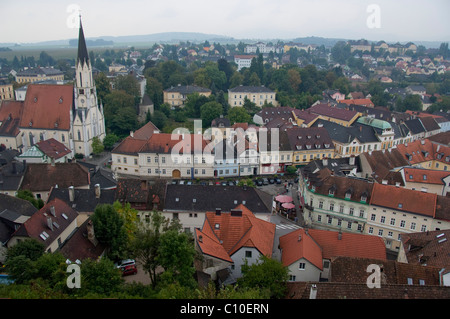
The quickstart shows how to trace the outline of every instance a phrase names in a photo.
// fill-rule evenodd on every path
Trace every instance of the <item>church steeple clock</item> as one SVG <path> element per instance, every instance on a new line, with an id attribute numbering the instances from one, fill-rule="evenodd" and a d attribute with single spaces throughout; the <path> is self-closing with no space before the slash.
<path id="1" fill-rule="evenodd" d="M 88 109 L 97 105 L 97 100 L 95 84 L 93 78 L 92 71 L 92 67 L 87 48 L 80 16 L 79 40 L 78 43 L 78 53 L 76 63 L 76 107 L 79 108 L 88 108 Z"/>

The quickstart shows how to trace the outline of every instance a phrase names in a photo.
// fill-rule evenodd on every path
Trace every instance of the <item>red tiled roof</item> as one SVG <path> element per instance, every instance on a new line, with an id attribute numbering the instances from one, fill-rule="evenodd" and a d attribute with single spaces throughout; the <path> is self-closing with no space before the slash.
<path id="1" fill-rule="evenodd" d="M 430 216 L 434 218 L 435 214 L 437 194 L 427 193 L 414 190 L 405 189 L 405 188 L 379 184 L 374 183 L 372 194 L 370 201 L 370 204 L 394 209 L 417 214 Z"/>
<path id="2" fill-rule="evenodd" d="M 303 258 L 307 260 L 321 270 L 323 269 L 323 261 L 322 250 L 320 246 L 306 233 L 304 229 L 299 229 L 289 233 L 279 238 L 280 247 L 282 250 L 282 262 L 284 266 L 288 266 L 297 261 Z"/>
<path id="3" fill-rule="evenodd" d="M 409 162 L 411 164 L 416 164 L 429 161 L 435 160 L 446 163 L 446 164 L 450 164 L 450 162 L 446 160 L 450 158 L 450 147 L 434 143 L 427 139 L 422 140 L 417 140 L 411 143 L 405 144 L 400 144 L 396 147 L 400 153 L 407 158 Z M 408 154 L 412 158 L 408 159 Z"/>
<path id="4" fill-rule="evenodd" d="M 65 147 L 65 145 L 52 138 L 36 143 L 37 147 L 46 155 L 51 158 L 58 159 L 65 156 L 66 155 L 72 153 L 69 149 Z"/>
<path id="5" fill-rule="evenodd" d="M 321 230 L 317 229 L 309 229 L 308 233 L 317 243 L 322 248 L 323 258 L 330 259 L 333 257 L 342 256 L 350 257 L 369 258 L 386 260 L 386 245 L 381 237 L 369 235 L 345 232 L 341 233 L 341 239 L 339 239 L 339 233 L 334 231 Z"/>
<path id="6" fill-rule="evenodd" d="M 139 152 L 142 148 L 147 142 L 147 140 L 143 139 L 134 138 L 130 136 L 126 137 L 121 143 L 112 150 L 111 153 L 126 154 L 131 155 L 135 155 L 137 156 Z"/>
<path id="7" fill-rule="evenodd" d="M 357 111 L 348 110 L 335 107 L 332 107 L 327 104 L 317 104 L 306 110 L 312 113 L 320 115 L 327 117 L 343 120 L 348 121 L 352 120 L 358 113 Z"/>
<path id="8" fill-rule="evenodd" d="M 73 86 L 69 85 L 57 85 L 29 84 L 27 91 L 26 98 L 24 102 L 24 108 L 22 117 L 20 123 L 20 127 L 27 128 L 69 130 L 70 128 L 70 114 L 72 110 L 73 102 Z"/>
<path id="9" fill-rule="evenodd" d="M 163 153 L 168 154 L 174 152 L 177 154 L 191 154 L 195 151 L 200 153 L 204 151 L 208 144 L 208 142 L 204 139 L 202 135 L 198 134 L 175 134 L 162 133 L 158 134 L 153 134 L 140 151 L 144 153 Z"/>
<path id="10" fill-rule="evenodd" d="M 203 232 L 199 229 L 195 229 L 195 235 L 197 239 L 197 242 L 203 254 L 211 256 L 233 263 L 233 261 L 230 257 L 225 249 L 216 236 L 207 231 Z M 207 228 L 210 229 L 210 227 Z"/>
<path id="11" fill-rule="evenodd" d="M 269 257 L 272 255 L 272 251 L 275 232 L 275 224 L 262 220 L 254 216 L 255 215 L 242 204 L 235 208 L 242 211 L 242 216 L 235 216 L 231 213 L 220 213 L 220 216 L 214 212 L 206 212 L 205 222 L 202 229 L 202 233 L 212 238 L 216 237 L 222 245 L 229 256 L 231 256 L 242 247 L 254 247 L 262 254 Z"/>
<path id="12" fill-rule="evenodd" d="M 344 103 L 350 105 L 352 104 L 356 105 L 360 105 L 364 106 L 373 107 L 374 106 L 373 102 L 369 99 L 346 99 L 344 100 L 339 100 L 339 103 Z"/>
<path id="13" fill-rule="evenodd" d="M 59 199 L 54 199 L 45 205 L 37 212 L 30 217 L 13 235 L 30 237 L 42 242 L 48 246 L 62 234 L 71 223 L 75 220 L 78 215 L 78 213 L 70 207 L 63 201 Z M 53 230 L 49 228 L 47 218 L 49 217 L 57 225 L 53 224 Z M 45 231 L 49 236 L 45 241 L 39 236 Z M 55 209 L 55 216 L 52 215 L 51 210 L 52 205 Z"/>
<path id="14" fill-rule="evenodd" d="M 23 102 L 19 101 L 3 101 L 0 105 L 0 122 L 2 123 L 0 126 L 0 136 L 17 136 L 19 133 L 19 124 L 23 109 Z"/>
<path id="15" fill-rule="evenodd" d="M 159 129 L 151 122 L 149 122 L 133 133 L 133 137 L 136 139 L 147 140 L 156 132 L 159 132 Z"/>
<path id="16" fill-rule="evenodd" d="M 88 186 L 90 183 L 89 171 L 79 163 L 57 163 L 54 165 L 44 164 L 28 163 L 21 187 L 20 189 L 34 191 L 49 191 L 57 185 L 62 188 L 67 188 L 71 186 L 78 187 Z"/>
<path id="17" fill-rule="evenodd" d="M 424 169 L 416 168 L 412 167 L 404 168 L 405 178 L 405 182 L 412 182 L 432 184 L 437 184 L 441 185 L 444 184 L 443 178 L 444 178 L 450 175 L 450 171 L 443 171 Z"/>

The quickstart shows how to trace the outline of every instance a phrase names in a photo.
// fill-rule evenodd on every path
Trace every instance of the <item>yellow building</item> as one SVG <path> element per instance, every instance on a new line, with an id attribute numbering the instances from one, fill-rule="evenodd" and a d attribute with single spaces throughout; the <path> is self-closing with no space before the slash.
<path id="1" fill-rule="evenodd" d="M 26 83 L 33 83 L 39 81 L 51 80 L 58 81 L 64 81 L 64 73 L 58 69 L 50 68 L 43 68 L 37 67 L 39 68 L 33 68 L 27 69 L 16 74 L 16 82 L 21 83 L 19 84 Z"/>
<path id="2" fill-rule="evenodd" d="M 263 86 L 242 86 L 242 85 L 228 90 L 228 102 L 231 107 L 242 107 L 244 104 L 246 99 L 255 104 L 259 107 L 262 107 L 265 103 L 270 104 L 270 103 L 274 106 L 278 106 L 278 102 L 276 100 L 276 92 L 270 89 Z"/>
<path id="3" fill-rule="evenodd" d="M 13 86 L 12 84 L 5 81 L 0 80 L 0 101 L 5 100 L 13 100 L 14 98 L 14 91 Z"/>
<path id="4" fill-rule="evenodd" d="M 314 160 L 326 158 L 334 158 L 335 156 L 334 144 L 326 129 L 322 127 L 311 127 L 309 128 L 294 128 L 286 130 L 288 137 L 290 146 L 293 152 L 292 161 L 293 166 L 305 165 Z"/>
<path id="5" fill-rule="evenodd" d="M 212 91 L 208 89 L 194 85 L 190 86 L 191 85 L 185 86 L 179 85 L 176 87 L 172 87 L 163 91 L 164 95 L 164 102 L 174 107 L 176 106 L 180 107 L 184 106 L 186 100 L 189 95 L 196 93 L 203 96 L 208 97 L 211 95 Z"/>

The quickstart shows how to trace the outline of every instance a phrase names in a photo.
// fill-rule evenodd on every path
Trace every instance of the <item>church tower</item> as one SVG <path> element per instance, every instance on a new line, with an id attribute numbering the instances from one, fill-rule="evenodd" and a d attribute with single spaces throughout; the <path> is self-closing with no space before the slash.
<path id="1" fill-rule="evenodd" d="M 75 68 L 75 78 L 74 97 L 75 107 L 73 117 L 73 130 L 74 152 L 83 154 L 85 156 L 89 156 L 92 152 L 92 141 L 94 137 L 98 137 L 100 141 L 103 141 L 105 134 L 105 124 L 104 120 L 103 107 L 98 105 L 96 89 L 92 71 L 92 67 L 87 48 L 80 16 L 79 36 L 78 43 L 78 51 Z"/>

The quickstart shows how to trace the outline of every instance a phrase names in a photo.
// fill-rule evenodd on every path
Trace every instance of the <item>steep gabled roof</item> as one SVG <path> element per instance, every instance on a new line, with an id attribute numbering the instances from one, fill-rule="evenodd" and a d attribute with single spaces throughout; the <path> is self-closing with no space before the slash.
<path id="1" fill-rule="evenodd" d="M 87 48 L 82 25 L 81 19 L 80 17 L 79 37 L 78 42 L 77 66 L 79 62 L 82 66 L 85 64 L 89 65 L 89 56 Z"/>
<path id="2" fill-rule="evenodd" d="M 319 269 L 322 270 L 323 268 L 323 261 L 322 250 L 320 246 L 308 234 L 304 229 L 299 229 L 289 233 L 279 238 L 280 247 L 282 250 L 282 262 L 284 266 L 288 266 L 297 261 L 303 258 L 307 260 Z"/>
<path id="3" fill-rule="evenodd" d="M 205 221 L 202 230 L 212 238 L 215 236 L 219 241 L 229 256 L 231 256 L 236 252 L 243 247 L 252 247 L 256 249 L 263 255 L 271 257 L 275 233 L 275 224 L 263 220 L 258 218 L 249 210 L 242 204 L 230 212 L 206 212 Z"/>
<path id="4" fill-rule="evenodd" d="M 34 238 L 48 246 L 62 234 L 66 229 L 77 217 L 78 213 L 61 200 L 57 199 L 50 201 L 28 219 L 25 223 L 20 226 L 13 236 L 21 236 Z M 44 231 L 48 236 L 45 240 L 41 235 Z M 49 226 L 48 218 L 51 219 L 52 230 Z M 55 215 L 52 214 L 53 207 L 53 206 Z"/>

